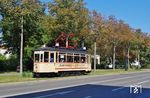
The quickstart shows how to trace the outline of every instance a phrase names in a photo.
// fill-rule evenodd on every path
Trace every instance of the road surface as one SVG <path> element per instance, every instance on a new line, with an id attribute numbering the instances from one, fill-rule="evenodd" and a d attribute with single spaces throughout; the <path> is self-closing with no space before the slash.
<path id="1" fill-rule="evenodd" d="M 111 75 L 91 76 L 86 76 L 67 78 L 56 79 L 52 79 L 41 81 L 32 82 L 9 84 L 5 85 L 5 84 L 0 85 L 0 97 L 15 98 L 150 98 L 150 72 L 139 72 L 137 73 L 132 73 L 116 75 Z"/>

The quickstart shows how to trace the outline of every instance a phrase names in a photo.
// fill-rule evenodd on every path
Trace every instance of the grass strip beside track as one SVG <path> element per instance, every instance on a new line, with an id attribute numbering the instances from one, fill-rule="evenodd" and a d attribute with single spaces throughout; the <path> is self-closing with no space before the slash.
<path id="1" fill-rule="evenodd" d="M 14 75 L 6 75 L 6 72 L 5 75 L 1 74 L 0 75 L 0 83 L 6 83 L 19 82 L 34 81 L 41 80 L 50 79 L 54 79 L 59 78 L 57 79 L 62 78 L 75 77 L 77 76 L 73 76 L 59 77 L 53 77 L 39 78 L 33 78 L 31 72 L 27 73 L 25 73 L 25 77 L 21 77 L 18 72 L 18 75 L 17 73 Z M 96 75 L 106 75 L 121 74 L 125 74 L 131 72 L 138 72 L 142 70 L 130 70 L 126 71 L 123 69 L 117 69 L 115 70 L 109 69 L 105 70 L 96 70 L 96 72 L 93 72 L 93 71 L 86 76 L 91 75 L 89 76 Z M 7 74 L 9 74 L 8 72 Z"/>

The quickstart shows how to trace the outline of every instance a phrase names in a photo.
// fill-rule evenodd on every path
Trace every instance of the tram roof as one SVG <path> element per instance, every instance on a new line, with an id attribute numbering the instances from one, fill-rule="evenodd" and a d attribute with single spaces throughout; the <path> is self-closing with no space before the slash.
<path id="1" fill-rule="evenodd" d="M 86 50 L 80 49 L 70 49 L 64 48 L 50 47 L 44 47 L 36 49 L 33 51 L 56 51 L 68 53 L 77 53 L 78 55 L 78 53 L 82 54 L 86 54 L 88 52 Z"/>

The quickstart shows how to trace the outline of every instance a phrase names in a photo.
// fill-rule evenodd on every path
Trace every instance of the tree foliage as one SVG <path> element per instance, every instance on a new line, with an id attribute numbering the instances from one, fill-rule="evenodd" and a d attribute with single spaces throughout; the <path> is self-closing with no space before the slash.
<path id="1" fill-rule="evenodd" d="M 89 16 L 89 12 L 87 8 L 85 8 L 83 0 L 54 0 L 48 4 L 48 13 L 45 28 L 48 29 L 49 33 L 53 38 L 54 40 L 61 32 L 65 32 L 66 34 L 73 33 L 80 38 L 85 37 L 89 32 Z"/>
<path id="2" fill-rule="evenodd" d="M 2 18 L 2 23 L 3 39 L 5 44 L 8 48 L 13 54 L 17 54 L 18 57 L 16 58 L 19 58 L 20 44 L 20 35 L 22 22 L 21 24 L 21 19 L 23 16 L 23 25 L 24 43 L 24 57 L 28 57 L 31 58 L 31 56 L 33 49 L 38 47 L 42 45 L 43 44 L 41 36 L 42 36 L 42 30 L 39 26 L 39 21 L 41 16 L 45 14 L 44 13 L 42 5 L 38 0 L 1 0 L 0 3 L 0 7 L 1 11 L 0 11 Z"/>
<path id="3" fill-rule="evenodd" d="M 74 33 L 76 37 L 75 40 L 79 40 L 79 47 L 81 47 L 81 42 L 84 41 L 88 48 L 89 53 L 93 54 L 93 44 L 96 40 L 97 44 L 97 52 L 101 57 L 102 61 L 106 61 L 109 63 L 117 64 L 123 61 L 129 67 L 130 62 L 138 59 L 143 65 L 150 63 L 150 35 L 143 32 L 139 29 L 134 29 L 122 20 L 118 20 L 113 16 L 105 17 L 101 14 L 95 11 L 90 12 L 85 6 L 84 0 L 52 0 L 47 3 L 43 3 L 38 0 L 0 0 L 0 15 L 3 19 L 0 19 L 0 28 L 2 28 L 3 36 L 2 40 L 3 40 L 6 46 L 12 53 L 18 55 L 15 57 L 19 58 L 20 50 L 20 42 L 21 24 L 22 26 L 21 20 L 23 16 L 24 50 L 24 65 L 29 65 L 32 61 L 32 53 L 34 49 L 40 47 L 44 44 L 49 45 L 53 45 L 55 40 L 60 33 L 64 32 L 67 34 Z"/>

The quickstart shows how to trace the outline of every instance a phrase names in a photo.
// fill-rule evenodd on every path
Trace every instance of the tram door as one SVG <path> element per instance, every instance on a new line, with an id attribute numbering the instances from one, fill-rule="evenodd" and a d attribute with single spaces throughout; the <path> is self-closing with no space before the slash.
<path id="1" fill-rule="evenodd" d="M 41 70 L 41 68 L 40 68 L 42 64 L 42 63 L 44 60 L 43 56 L 44 58 L 44 52 L 42 51 L 35 51 L 34 54 L 34 70 L 32 71 L 36 72 L 40 72 Z"/>
<path id="2" fill-rule="evenodd" d="M 51 72 L 56 72 L 55 68 L 56 58 L 56 52 L 52 51 L 50 51 L 49 54 L 49 65 Z"/>

